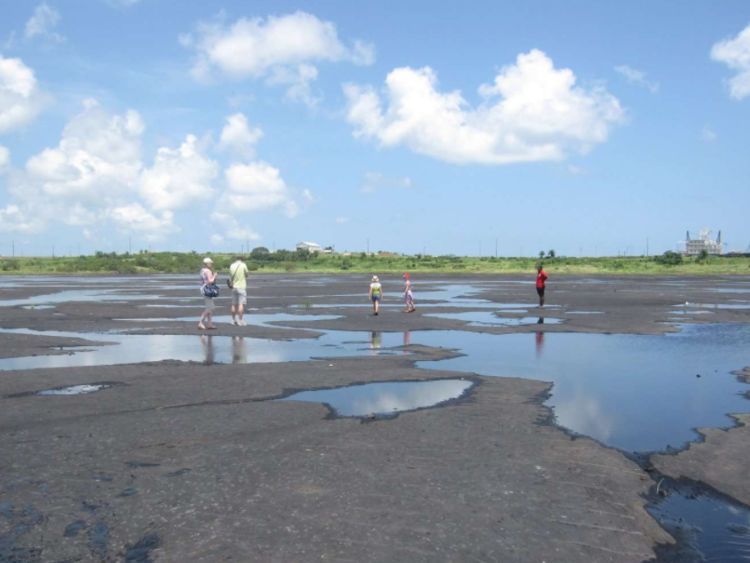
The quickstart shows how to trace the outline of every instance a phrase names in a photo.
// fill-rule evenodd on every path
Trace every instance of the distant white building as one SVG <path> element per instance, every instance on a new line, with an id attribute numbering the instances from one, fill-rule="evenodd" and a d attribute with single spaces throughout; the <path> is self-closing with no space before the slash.
<path id="1" fill-rule="evenodd" d="M 314 242 L 305 241 L 297 243 L 296 248 L 298 250 L 304 250 L 310 253 L 317 253 L 322 251 L 322 247 L 318 244 Z"/>
<path id="2" fill-rule="evenodd" d="M 717 255 L 722 253 L 721 230 L 718 231 L 718 235 L 716 239 L 711 238 L 711 231 L 708 229 L 702 229 L 698 238 L 692 239 L 688 230 L 686 233 L 685 248 L 684 254 L 689 256 L 698 255 L 705 250 L 708 254 Z"/>

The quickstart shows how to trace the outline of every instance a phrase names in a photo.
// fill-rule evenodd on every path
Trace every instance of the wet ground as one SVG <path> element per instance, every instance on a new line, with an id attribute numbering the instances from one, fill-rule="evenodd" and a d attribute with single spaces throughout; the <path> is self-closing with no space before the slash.
<path id="1" fill-rule="evenodd" d="M 193 276 L 83 278 L 0 278 L 0 537 L 0 561 L 124 560 L 390 560 L 619 561 L 744 560 L 748 555 L 750 489 L 745 484 L 748 455 L 746 367 L 750 366 L 750 280 L 745 277 L 685 278 L 561 277 L 550 282 L 546 307 L 538 308 L 532 282 L 520 277 L 460 276 L 422 277 L 415 282 L 416 313 L 402 313 L 398 280 L 384 277 L 385 297 L 380 315 L 374 318 L 366 300 L 367 276 L 253 276 L 247 326 L 231 326 L 226 294 L 217 299 L 217 330 L 197 331 L 201 300 Z"/>

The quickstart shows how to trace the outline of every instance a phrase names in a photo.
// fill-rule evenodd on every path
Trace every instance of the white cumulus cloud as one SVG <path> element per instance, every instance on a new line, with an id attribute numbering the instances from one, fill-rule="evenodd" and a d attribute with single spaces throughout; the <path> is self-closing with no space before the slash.
<path id="1" fill-rule="evenodd" d="M 158 149 L 153 166 L 143 171 L 140 182 L 140 194 L 153 210 L 171 210 L 184 207 L 196 201 L 208 199 L 213 196 L 214 190 L 211 185 L 218 174 L 218 164 L 199 152 L 197 137 L 189 134 L 177 150 L 164 147 Z"/>
<path id="2" fill-rule="evenodd" d="M 250 126 L 245 115 L 241 113 L 237 113 L 227 117 L 225 125 L 221 133 L 219 147 L 225 150 L 228 150 L 241 157 L 250 158 L 254 155 L 254 149 L 255 145 L 263 135 L 261 128 L 254 128 Z"/>
<path id="3" fill-rule="evenodd" d="M 25 28 L 25 38 L 30 39 L 37 37 L 45 37 L 58 42 L 64 41 L 64 37 L 56 32 L 54 30 L 61 18 L 57 10 L 46 3 L 42 3 L 36 7 L 32 16 L 26 23 Z"/>
<path id="4" fill-rule="evenodd" d="M 562 160 L 571 152 L 587 153 L 594 145 L 605 142 L 612 126 L 624 120 L 624 111 L 617 99 L 598 85 L 587 90 L 577 85 L 575 76 L 570 69 L 556 69 L 551 59 L 538 49 L 518 56 L 515 64 L 502 68 L 492 83 L 480 86 L 479 93 L 484 100 L 475 108 L 471 108 L 459 91 L 443 93 L 437 90 L 437 76 L 429 67 L 418 69 L 406 67 L 394 69 L 386 78 L 386 108 L 377 92 L 371 88 L 348 84 L 343 88 L 348 100 L 347 120 L 355 127 L 355 136 L 376 139 L 383 146 L 405 145 L 415 152 L 452 163 L 503 164 L 528 161 Z"/>
<path id="5" fill-rule="evenodd" d="M 0 134 L 21 127 L 34 119 L 41 110 L 46 97 L 38 89 L 36 80 L 33 71 L 18 58 L 5 58 L 0 54 Z"/>
<path id="6" fill-rule="evenodd" d="M 173 223 L 173 213 L 168 210 L 163 211 L 158 215 L 149 211 L 138 203 L 131 203 L 126 205 L 116 206 L 108 210 L 108 215 L 117 227 L 126 232 L 133 232 L 141 234 L 148 240 L 157 240 L 168 234 L 178 230 Z"/>
<path id="7" fill-rule="evenodd" d="M 30 179 L 48 196 L 95 201 L 107 201 L 119 193 L 131 191 L 141 172 L 140 143 L 144 125 L 139 114 L 131 109 L 122 115 L 110 115 L 100 107 L 96 101 L 86 100 L 83 111 L 72 119 L 64 128 L 58 147 L 46 149 L 28 160 L 26 170 Z"/>
<path id="8" fill-rule="evenodd" d="M 332 22 L 324 21 L 309 13 L 298 11 L 291 14 L 261 18 L 241 18 L 230 24 L 219 21 L 200 24 L 195 35 L 183 34 L 180 38 L 181 45 L 195 50 L 196 58 L 192 71 L 194 77 L 202 81 L 213 74 L 225 75 L 235 78 L 266 78 L 269 83 L 289 85 L 288 96 L 308 102 L 315 101 L 310 92 L 310 83 L 317 78 L 317 69 L 313 64 L 319 62 L 349 62 L 360 65 L 372 64 L 374 57 L 374 47 L 359 40 L 347 47 L 339 38 L 336 27 Z"/>
<path id="9" fill-rule="evenodd" d="M 298 212 L 298 205 L 294 200 L 290 190 L 283 179 L 278 169 L 262 161 L 258 161 L 247 164 L 235 164 L 229 167 L 225 172 L 227 188 L 223 196 L 222 208 L 238 211 L 255 211 L 276 208 L 281 208 L 290 216 L 295 216 Z"/>
<path id="10" fill-rule="evenodd" d="M 0 231 L 4 232 L 37 233 L 42 231 L 45 225 L 44 221 L 28 210 L 25 210 L 20 206 L 16 204 L 10 204 L 5 207 L 0 209 Z"/>
<path id="11" fill-rule="evenodd" d="M 725 64 L 737 73 L 729 80 L 730 95 L 733 98 L 740 100 L 750 95 L 750 25 L 747 25 L 736 37 L 719 42 L 713 45 L 711 52 L 711 58 L 716 61 L 721 62 Z"/>

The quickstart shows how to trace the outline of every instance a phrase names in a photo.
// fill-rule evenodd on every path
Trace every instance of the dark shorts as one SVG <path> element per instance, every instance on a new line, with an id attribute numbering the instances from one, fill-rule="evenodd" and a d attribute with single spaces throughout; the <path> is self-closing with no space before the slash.
<path id="1" fill-rule="evenodd" d="M 371 298 L 372 302 L 375 302 L 380 301 L 381 297 L 380 295 L 372 295 Z"/>
<path id="2" fill-rule="evenodd" d="M 543 297 L 545 292 L 545 288 L 543 287 L 537 287 L 536 290 L 539 297 Z"/>

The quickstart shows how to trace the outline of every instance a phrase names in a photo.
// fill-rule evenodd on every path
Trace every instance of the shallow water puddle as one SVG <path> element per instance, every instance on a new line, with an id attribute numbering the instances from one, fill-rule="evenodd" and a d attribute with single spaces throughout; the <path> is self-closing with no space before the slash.
<path id="1" fill-rule="evenodd" d="M 437 406 L 462 396 L 475 384 L 470 381 L 461 379 L 438 380 L 407 382 L 389 382 L 373 383 L 328 389 L 298 392 L 278 400 L 283 401 L 296 401 L 322 403 L 330 407 L 337 417 L 374 417 L 379 418 L 393 416 L 399 413 Z"/>
<path id="2" fill-rule="evenodd" d="M 42 396 L 65 396 L 89 394 L 111 387 L 111 385 L 101 384 L 94 385 L 86 384 L 81 384 L 67 387 L 50 389 L 39 391 L 35 393 L 35 395 Z"/>
<path id="3" fill-rule="evenodd" d="M 683 545 L 679 545 L 675 548 L 665 547 L 659 548 L 669 560 L 692 561 L 705 561 L 723 563 L 746 561 L 750 560 L 750 509 L 729 499 L 721 498 L 706 491 L 697 492 L 674 490 L 668 496 L 647 508 L 650 514 L 667 530 L 700 555 L 693 553 L 685 553 Z"/>
<path id="4" fill-rule="evenodd" d="M 472 372 L 484 375 L 528 378 L 553 382 L 550 399 L 545 403 L 552 407 L 558 424 L 576 433 L 590 436 L 608 445 L 627 451 L 648 451 L 679 447 L 696 438 L 695 427 L 727 427 L 734 424 L 725 413 L 750 411 L 750 404 L 743 396 L 750 388 L 730 373 L 750 365 L 750 325 L 708 325 L 686 325 L 681 332 L 657 336 L 643 335 L 560 333 L 545 333 L 541 330 L 524 334 L 493 335 L 460 331 L 433 331 L 416 333 L 411 342 L 436 347 L 454 348 L 466 355 L 446 360 L 418 362 L 418 366 L 429 369 Z"/>
<path id="5" fill-rule="evenodd" d="M 490 311 L 470 311 L 472 312 L 450 313 L 435 313 L 427 314 L 424 316 L 455 320 L 459 320 L 467 323 L 471 326 L 517 326 L 541 324 L 558 324 L 562 322 L 560 318 L 544 317 L 545 316 L 515 318 L 509 317 L 501 317 Z"/>
<path id="6" fill-rule="evenodd" d="M 292 361 L 305 361 L 322 357 L 346 357 L 370 355 L 388 355 L 398 353 L 391 350 L 380 350 L 383 339 L 379 332 L 371 334 L 359 332 L 332 332 L 315 339 L 275 340 L 237 336 L 215 336 L 209 331 L 193 335 L 144 335 L 101 333 L 81 333 L 54 331 L 35 331 L 27 329 L 0 329 L 0 332 L 33 335 L 66 337 L 90 340 L 92 344 L 80 347 L 65 347 L 66 351 L 72 351 L 71 355 L 30 356 L 11 358 L 0 358 L 0 371 L 83 366 L 114 365 L 171 360 L 190 361 L 214 364 L 274 363 Z M 401 333 L 397 333 L 398 338 L 390 346 L 402 346 Z"/>
<path id="7" fill-rule="evenodd" d="M 125 301 L 154 299 L 156 295 L 129 294 L 119 293 L 114 290 L 87 290 L 83 289 L 81 290 L 68 290 L 25 298 L 12 300 L 0 300 L 0 307 L 17 306 L 34 306 L 58 304 L 70 302 L 87 302 L 98 301 L 102 302 L 115 301 Z"/>
<path id="8" fill-rule="evenodd" d="M 243 318 L 247 325 L 269 327 L 276 328 L 283 327 L 283 323 L 290 321 L 297 321 L 306 322 L 335 320 L 342 317 L 339 315 L 297 315 L 286 313 L 254 313 L 255 309 L 245 313 Z M 186 317 L 176 317 L 172 318 L 168 317 L 144 318 L 124 318 L 112 319 L 116 321 L 142 323 L 150 323 L 157 322 L 161 323 L 178 322 L 197 322 L 197 316 L 193 315 Z M 230 315 L 213 315 L 214 322 L 218 324 L 229 325 L 233 323 Z"/>

